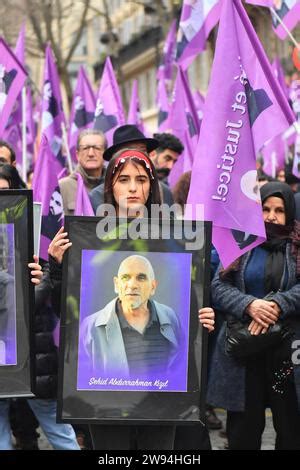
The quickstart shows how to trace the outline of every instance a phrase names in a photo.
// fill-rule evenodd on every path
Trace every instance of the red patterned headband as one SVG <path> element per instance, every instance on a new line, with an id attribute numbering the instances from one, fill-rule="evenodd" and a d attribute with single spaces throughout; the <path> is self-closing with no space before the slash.
<path id="1" fill-rule="evenodd" d="M 124 163 L 128 159 L 135 159 L 140 160 L 144 162 L 146 167 L 149 171 L 152 179 L 154 179 L 154 177 L 151 166 L 149 158 L 142 152 L 137 150 L 131 149 L 133 150 L 123 150 L 125 151 L 120 154 L 115 161 L 114 168 L 112 173 L 114 174 L 120 164 L 120 163 Z"/>

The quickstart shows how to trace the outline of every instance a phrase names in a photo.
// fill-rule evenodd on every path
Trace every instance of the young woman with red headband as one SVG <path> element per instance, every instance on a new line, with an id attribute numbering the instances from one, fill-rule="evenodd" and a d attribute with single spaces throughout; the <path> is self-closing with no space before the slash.
<path id="1" fill-rule="evenodd" d="M 129 148 L 124 148 L 115 153 L 107 168 L 104 186 L 104 202 L 107 204 L 112 204 L 116 209 L 118 217 L 142 217 L 145 215 L 143 209 L 146 208 L 150 217 L 151 204 L 162 204 L 158 180 L 155 168 L 151 160 L 145 152 Z"/>
<path id="2" fill-rule="evenodd" d="M 107 168 L 104 187 L 104 203 L 114 205 L 117 217 L 150 217 L 152 204 L 161 204 L 161 198 L 158 180 L 154 166 L 145 150 L 135 149 L 128 146 L 116 152 L 111 159 Z M 98 450 L 129 449 L 133 448 L 146 449 L 173 449 L 175 436 L 177 437 L 177 429 L 175 434 L 175 426 L 165 426 L 161 425 L 153 426 L 125 426 L 109 425 L 105 426 L 94 424 L 90 426 L 94 449 Z M 62 227 L 49 246 L 49 253 L 58 263 L 62 262 L 64 252 L 72 245 Z M 214 312 L 210 307 L 199 310 L 199 321 L 210 331 L 214 329 Z M 128 438 L 129 444 L 137 447 L 125 447 Z M 183 432 L 187 434 L 184 427 Z"/>

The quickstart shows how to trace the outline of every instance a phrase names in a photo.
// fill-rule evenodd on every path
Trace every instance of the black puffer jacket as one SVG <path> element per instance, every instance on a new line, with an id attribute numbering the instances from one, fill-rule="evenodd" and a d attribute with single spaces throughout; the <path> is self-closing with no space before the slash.
<path id="1" fill-rule="evenodd" d="M 43 267 L 44 274 L 40 285 L 35 287 L 35 312 L 34 321 L 35 345 L 36 387 L 35 391 L 38 398 L 56 398 L 57 390 L 58 351 L 54 343 L 53 334 L 58 319 L 60 298 L 56 283 L 50 282 L 49 266 L 46 262 Z"/>

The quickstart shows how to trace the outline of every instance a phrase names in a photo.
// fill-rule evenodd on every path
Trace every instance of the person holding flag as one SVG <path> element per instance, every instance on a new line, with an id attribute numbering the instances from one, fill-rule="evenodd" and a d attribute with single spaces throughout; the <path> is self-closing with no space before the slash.
<path id="1" fill-rule="evenodd" d="M 201 130 L 193 162 L 191 184 L 187 202 L 193 211 L 197 204 L 203 204 L 205 220 L 213 221 L 213 230 L 212 241 L 219 254 L 223 266 L 227 267 L 237 258 L 264 241 L 265 233 L 257 182 L 256 157 L 265 143 L 287 130 L 295 121 L 295 117 L 279 84 L 273 73 L 268 59 L 240 0 L 223 0 L 214 59 L 209 87 L 205 102 L 205 111 L 201 126 Z M 249 243 L 238 243 L 241 238 L 246 242 L 246 237 Z M 247 238 L 244 233 L 253 235 Z"/>

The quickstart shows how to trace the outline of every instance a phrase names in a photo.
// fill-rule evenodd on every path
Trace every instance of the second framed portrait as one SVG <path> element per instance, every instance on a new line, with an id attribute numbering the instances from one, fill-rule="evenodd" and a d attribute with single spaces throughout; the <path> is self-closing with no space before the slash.
<path id="1" fill-rule="evenodd" d="M 32 336 L 31 317 L 33 313 L 33 286 L 30 282 L 30 275 L 27 263 L 32 259 L 33 249 L 32 193 L 27 190 L 8 190 L 0 190 L 0 398 L 11 397 L 33 396 L 32 389 L 33 366 L 32 353 Z"/>

